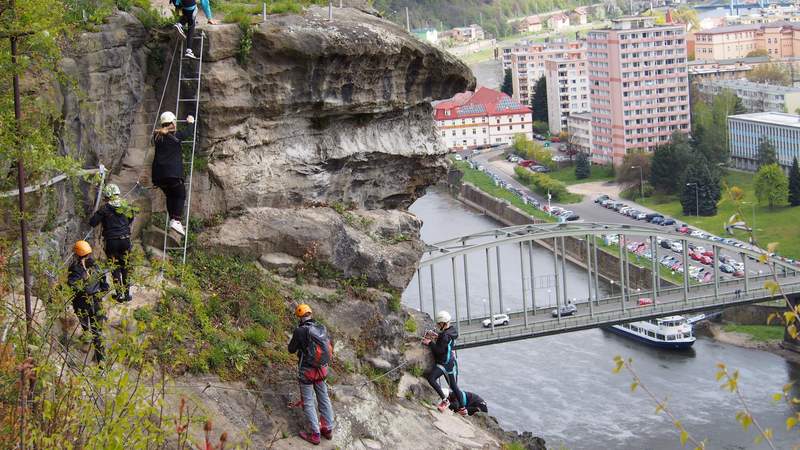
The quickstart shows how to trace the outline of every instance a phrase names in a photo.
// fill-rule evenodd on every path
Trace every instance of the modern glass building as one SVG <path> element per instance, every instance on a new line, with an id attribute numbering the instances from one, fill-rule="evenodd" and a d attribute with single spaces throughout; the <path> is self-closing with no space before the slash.
<path id="1" fill-rule="evenodd" d="M 792 159 L 796 157 L 800 160 L 800 116 L 785 113 L 773 112 L 762 112 L 756 113 L 728 116 L 729 144 L 731 161 L 736 168 L 755 171 L 757 167 L 757 159 L 759 143 L 762 137 L 768 138 L 774 147 L 779 164 L 788 170 L 792 163 Z"/>

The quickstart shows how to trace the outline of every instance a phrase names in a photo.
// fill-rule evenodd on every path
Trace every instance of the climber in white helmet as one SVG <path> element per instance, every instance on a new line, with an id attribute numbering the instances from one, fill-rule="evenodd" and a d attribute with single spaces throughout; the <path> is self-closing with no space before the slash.
<path id="1" fill-rule="evenodd" d="M 104 248 L 106 256 L 112 265 L 115 293 L 114 297 L 117 302 L 127 302 L 131 300 L 128 265 L 129 254 L 132 248 L 131 241 L 131 226 L 136 210 L 121 198 L 119 187 L 115 184 L 107 184 L 103 190 L 106 203 L 95 212 L 88 221 L 91 227 L 102 225 L 102 233 L 105 243 Z"/>
<path id="2" fill-rule="evenodd" d="M 177 119 L 174 113 L 168 111 L 161 114 L 160 119 L 160 127 L 156 128 L 153 138 L 153 142 L 155 146 L 155 155 L 152 165 L 152 183 L 163 191 L 166 197 L 166 204 L 169 217 L 169 227 L 183 236 L 185 232 L 182 222 L 186 196 L 184 181 L 184 173 L 182 149 L 182 142 L 193 136 L 194 117 L 190 115 L 185 120 L 191 126 L 186 130 L 177 131 Z"/>
<path id="3" fill-rule="evenodd" d="M 426 378 L 441 399 L 437 406 L 439 411 L 443 412 L 450 406 L 450 402 L 439 384 L 438 380 L 441 376 L 445 377 L 451 391 L 455 393 L 456 403 L 456 411 L 460 414 L 464 415 L 466 411 L 460 400 L 463 396 L 457 384 L 458 369 L 454 347 L 455 341 L 458 337 L 458 331 L 450 325 L 451 317 L 447 311 L 440 311 L 435 318 L 437 330 L 430 330 L 425 333 L 422 343 L 430 348 L 433 354 L 435 366 L 426 374 Z"/>

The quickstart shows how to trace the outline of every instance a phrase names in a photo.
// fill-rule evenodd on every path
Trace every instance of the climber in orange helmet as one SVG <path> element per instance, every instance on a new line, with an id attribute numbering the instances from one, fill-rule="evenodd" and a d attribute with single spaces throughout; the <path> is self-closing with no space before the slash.
<path id="1" fill-rule="evenodd" d="M 105 318 L 102 312 L 101 297 L 110 289 L 105 279 L 105 274 L 97 270 L 92 254 L 92 249 L 89 243 L 83 240 L 79 240 L 73 245 L 74 258 L 68 269 L 68 283 L 73 290 L 72 306 L 75 313 L 78 318 L 84 333 L 91 333 L 94 350 L 94 361 L 100 363 L 104 358 L 104 347 L 102 339 L 102 324 Z"/>

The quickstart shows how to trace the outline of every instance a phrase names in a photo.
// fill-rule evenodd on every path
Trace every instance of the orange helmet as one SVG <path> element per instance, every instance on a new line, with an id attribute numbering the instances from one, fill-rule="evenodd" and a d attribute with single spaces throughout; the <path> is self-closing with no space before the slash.
<path id="1" fill-rule="evenodd" d="M 309 305 L 305 304 L 301 304 L 296 307 L 295 314 L 298 318 L 300 318 L 312 313 L 312 310 Z"/>
<path id="2" fill-rule="evenodd" d="M 83 240 L 80 240 L 75 243 L 73 248 L 76 255 L 80 257 L 83 257 L 92 253 L 92 249 L 89 243 Z"/>

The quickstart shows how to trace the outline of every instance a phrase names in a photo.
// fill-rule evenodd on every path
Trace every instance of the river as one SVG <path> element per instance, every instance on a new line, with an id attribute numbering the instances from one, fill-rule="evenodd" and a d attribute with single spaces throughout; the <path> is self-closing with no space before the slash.
<path id="1" fill-rule="evenodd" d="M 655 405 L 640 389 L 631 393 L 629 373 L 612 374 L 613 356 L 630 357 L 644 384 L 659 397 L 668 399 L 668 405 L 690 433 L 699 439 L 707 439 L 708 449 L 755 449 L 769 447 L 753 444 L 753 432 L 744 432 L 734 418 L 741 407 L 734 395 L 721 389 L 715 380 L 716 364 L 722 362 L 732 369 L 739 369 L 741 389 L 756 419 L 774 429 L 776 447 L 789 448 L 800 440 L 785 429 L 784 420 L 792 411 L 786 404 L 772 402 L 771 396 L 787 383 L 798 379 L 800 368 L 771 353 L 735 347 L 700 336 L 691 351 L 682 353 L 656 350 L 601 330 L 590 330 L 459 351 L 460 387 L 478 393 L 486 399 L 491 413 L 508 429 L 533 432 L 546 440 L 549 448 L 592 449 L 680 449 L 678 434 L 665 414 L 655 414 Z M 423 219 L 422 238 L 428 243 L 500 227 L 499 223 L 468 208 L 437 186 L 411 206 L 411 211 Z M 567 272 L 569 295 L 586 295 L 586 273 L 573 265 Z M 548 289 L 547 273 L 553 274 L 552 257 L 537 251 L 534 265 L 541 268 L 542 283 L 537 283 L 539 297 Z M 403 297 L 404 304 L 419 308 L 416 280 L 412 280 Z M 441 309 L 448 300 L 446 288 L 436 286 Z M 481 293 L 475 293 L 471 306 L 482 308 Z M 510 275 L 502 283 L 517 281 L 510 263 Z M 470 263 L 470 275 L 479 269 Z M 506 302 L 516 303 L 512 296 Z M 473 311 L 474 316 L 484 311 Z"/>

